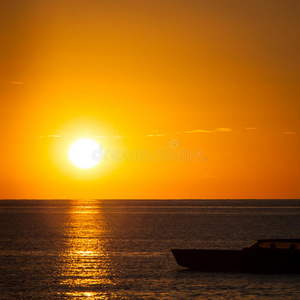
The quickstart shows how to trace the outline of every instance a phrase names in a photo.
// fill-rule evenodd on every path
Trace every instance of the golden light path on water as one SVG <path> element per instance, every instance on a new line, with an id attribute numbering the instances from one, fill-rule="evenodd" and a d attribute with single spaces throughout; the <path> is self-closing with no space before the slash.
<path id="1" fill-rule="evenodd" d="M 59 296 L 61 296 L 79 299 L 93 298 L 97 295 L 97 299 L 107 299 L 113 295 L 100 291 L 108 286 L 113 287 L 116 283 L 114 280 L 114 270 L 109 257 L 108 252 L 109 242 L 107 226 L 101 208 L 96 210 L 86 206 L 78 206 L 74 205 L 68 215 L 70 219 L 66 223 L 65 234 L 68 239 L 65 249 L 60 256 L 63 261 L 60 278 L 62 278 L 60 284 L 63 291 Z"/>

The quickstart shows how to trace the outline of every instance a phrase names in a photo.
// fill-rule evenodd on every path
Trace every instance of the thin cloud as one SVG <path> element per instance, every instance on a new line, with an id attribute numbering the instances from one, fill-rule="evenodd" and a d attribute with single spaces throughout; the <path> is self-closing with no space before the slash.
<path id="1" fill-rule="evenodd" d="M 43 137 L 48 138 L 59 138 L 62 136 L 60 135 L 45 135 L 47 136 L 40 135 L 39 138 L 45 138 Z"/>
<path id="2" fill-rule="evenodd" d="M 216 128 L 215 131 L 224 132 L 232 132 L 232 129 L 228 128 Z"/>
<path id="3" fill-rule="evenodd" d="M 246 127 L 243 129 L 248 130 L 256 130 L 258 128 L 254 127 Z"/>
<path id="4" fill-rule="evenodd" d="M 24 82 L 18 81 L 12 81 L 11 84 L 22 85 L 24 84 Z"/>
<path id="5" fill-rule="evenodd" d="M 221 132 L 232 132 L 232 129 L 228 128 L 217 128 L 214 130 L 205 130 L 201 129 L 189 130 L 185 131 L 185 133 L 206 133 Z"/>
<path id="6" fill-rule="evenodd" d="M 184 131 L 187 133 L 211 133 L 215 131 L 207 130 L 198 129 L 194 130 Z"/>
<path id="7" fill-rule="evenodd" d="M 151 130 L 151 133 L 146 136 L 151 137 L 162 137 L 167 135 L 158 130 Z"/>
<path id="8" fill-rule="evenodd" d="M 100 136 L 96 136 L 96 138 L 106 138 L 106 136 L 102 135 Z"/>
<path id="9" fill-rule="evenodd" d="M 289 135 L 293 134 L 297 134 L 297 132 L 287 131 L 288 132 L 283 132 L 283 134 L 291 134 Z"/>
<path id="10" fill-rule="evenodd" d="M 149 134 L 146 136 L 151 137 L 161 137 L 166 136 L 166 134 L 158 133 L 154 134 Z"/>

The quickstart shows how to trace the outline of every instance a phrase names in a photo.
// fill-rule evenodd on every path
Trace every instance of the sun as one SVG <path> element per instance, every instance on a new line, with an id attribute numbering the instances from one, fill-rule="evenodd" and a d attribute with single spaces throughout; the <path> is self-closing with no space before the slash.
<path id="1" fill-rule="evenodd" d="M 98 143 L 92 139 L 88 138 L 83 138 L 76 140 L 70 147 L 68 153 L 69 158 L 73 165 L 81 169 L 89 169 L 96 166 L 100 161 L 102 156 L 102 150 Z"/>

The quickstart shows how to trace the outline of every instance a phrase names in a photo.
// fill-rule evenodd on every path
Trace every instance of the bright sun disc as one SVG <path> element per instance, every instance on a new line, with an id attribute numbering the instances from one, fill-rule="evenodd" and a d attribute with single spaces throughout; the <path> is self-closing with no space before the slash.
<path id="1" fill-rule="evenodd" d="M 101 148 L 96 141 L 86 138 L 81 138 L 83 139 L 79 139 L 72 144 L 69 149 L 68 155 L 70 160 L 72 164 L 79 168 L 84 169 L 88 169 L 93 167 L 97 165 L 99 162 L 101 158 L 102 154 L 102 150 Z"/>

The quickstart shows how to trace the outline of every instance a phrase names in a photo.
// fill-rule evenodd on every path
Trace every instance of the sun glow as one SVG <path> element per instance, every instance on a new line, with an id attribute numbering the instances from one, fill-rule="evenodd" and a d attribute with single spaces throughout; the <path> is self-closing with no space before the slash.
<path id="1" fill-rule="evenodd" d="M 87 138 L 83 138 L 76 141 L 70 146 L 68 154 L 69 158 L 73 165 L 79 168 L 84 169 L 89 169 L 96 166 L 100 161 L 102 154 L 102 150 L 98 143 L 95 141 L 91 139 Z"/>

